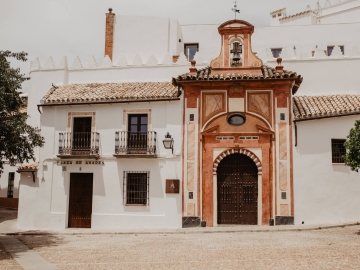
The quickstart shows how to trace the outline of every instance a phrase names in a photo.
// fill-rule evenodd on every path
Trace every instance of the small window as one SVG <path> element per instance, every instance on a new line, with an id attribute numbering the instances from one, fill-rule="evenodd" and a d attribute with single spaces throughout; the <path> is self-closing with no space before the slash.
<path id="1" fill-rule="evenodd" d="M 227 121 L 230 125 L 235 126 L 239 126 L 243 125 L 246 121 L 246 119 L 245 115 L 241 114 L 232 114 L 228 116 Z"/>
<path id="2" fill-rule="evenodd" d="M 278 58 L 280 55 L 282 51 L 282 48 L 271 48 L 272 53 L 274 58 Z"/>
<path id="3" fill-rule="evenodd" d="M 343 157 L 346 153 L 346 149 L 344 145 L 344 143 L 347 141 L 344 139 L 333 139 L 331 140 L 332 154 L 332 163 L 344 163 L 344 161 Z"/>
<path id="4" fill-rule="evenodd" d="M 124 171 L 123 188 L 123 193 L 124 191 L 123 197 L 125 205 L 149 205 L 149 176 L 150 172 L 140 172 L 134 171 L 132 172 L 128 171 Z"/>
<path id="5" fill-rule="evenodd" d="M 333 50 L 335 46 L 327 46 L 327 56 L 331 56 Z M 342 53 L 344 56 L 344 47 L 345 46 L 341 45 L 339 46 Z"/>
<path id="6" fill-rule="evenodd" d="M 280 120 L 283 121 L 285 120 L 285 113 L 280 113 Z"/>
<path id="7" fill-rule="evenodd" d="M 272 18 L 276 18 L 276 14 L 274 14 L 273 13 Z"/>
<path id="8" fill-rule="evenodd" d="M 278 17 L 281 17 L 282 15 L 282 13 L 278 13 Z"/>
<path id="9" fill-rule="evenodd" d="M 189 61 L 193 60 L 196 53 L 197 52 L 199 51 L 199 45 L 198 43 L 195 43 L 191 44 L 184 44 L 184 53 L 186 56 L 188 60 Z"/>
<path id="10" fill-rule="evenodd" d="M 14 184 L 14 178 L 15 174 L 14 172 L 10 172 L 8 178 L 8 187 L 7 198 L 13 198 Z"/>

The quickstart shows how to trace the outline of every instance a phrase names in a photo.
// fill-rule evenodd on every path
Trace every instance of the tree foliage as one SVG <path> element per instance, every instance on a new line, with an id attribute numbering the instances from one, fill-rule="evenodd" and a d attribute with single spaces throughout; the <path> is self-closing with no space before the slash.
<path id="1" fill-rule="evenodd" d="M 351 170 L 358 172 L 358 171 L 360 167 L 360 120 L 356 120 L 355 125 L 355 127 L 351 129 L 348 136 L 347 135 L 347 140 L 344 144 L 345 147 L 347 151 L 344 157 L 345 165 L 350 166 Z"/>
<path id="2" fill-rule="evenodd" d="M 19 68 L 15 69 L 10 66 L 9 58 L 14 58 L 20 61 L 26 61 L 27 53 L 23 52 L 17 53 L 13 53 L 9 51 L 0 51 L 0 174 L 3 170 L 4 160 L 8 160 L 11 164 L 17 162 L 23 163 L 25 161 L 35 160 L 34 153 L 34 148 L 43 146 L 44 142 L 43 138 L 39 133 L 39 129 L 32 127 L 26 123 L 27 118 L 29 117 L 26 112 L 21 112 L 21 108 L 25 107 L 26 100 L 21 98 L 16 90 L 20 89 L 23 82 L 30 79 L 21 73 Z"/>

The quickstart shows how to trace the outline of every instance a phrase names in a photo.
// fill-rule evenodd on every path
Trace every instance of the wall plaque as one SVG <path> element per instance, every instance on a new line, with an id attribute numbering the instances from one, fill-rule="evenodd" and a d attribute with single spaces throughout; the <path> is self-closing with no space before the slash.
<path id="1" fill-rule="evenodd" d="M 180 189 L 180 180 L 178 179 L 166 179 L 166 193 L 174 194 L 179 193 Z"/>

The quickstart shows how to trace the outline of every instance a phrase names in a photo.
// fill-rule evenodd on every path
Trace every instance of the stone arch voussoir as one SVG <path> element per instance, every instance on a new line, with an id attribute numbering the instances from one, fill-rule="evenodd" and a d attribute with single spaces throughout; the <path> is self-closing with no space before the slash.
<path id="1" fill-rule="evenodd" d="M 240 149 L 237 151 L 234 149 L 227 149 L 218 155 L 214 162 L 213 167 L 213 174 L 217 174 L 217 169 L 221 161 L 227 156 L 237 153 L 246 155 L 252 159 L 256 165 L 258 169 L 258 174 L 261 174 L 262 172 L 262 165 L 260 159 L 252 152 L 246 149 Z"/>

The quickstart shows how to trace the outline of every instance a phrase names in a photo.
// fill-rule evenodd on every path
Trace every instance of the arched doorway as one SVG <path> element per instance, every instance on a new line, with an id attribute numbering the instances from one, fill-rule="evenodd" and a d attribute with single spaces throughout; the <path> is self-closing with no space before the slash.
<path id="1" fill-rule="evenodd" d="M 225 157 L 220 163 L 217 169 L 217 212 L 218 210 L 217 221 L 218 224 L 237 224 L 256 225 L 258 221 L 257 217 L 258 213 L 258 168 L 254 161 L 248 156 L 243 154 L 235 153 Z"/>

